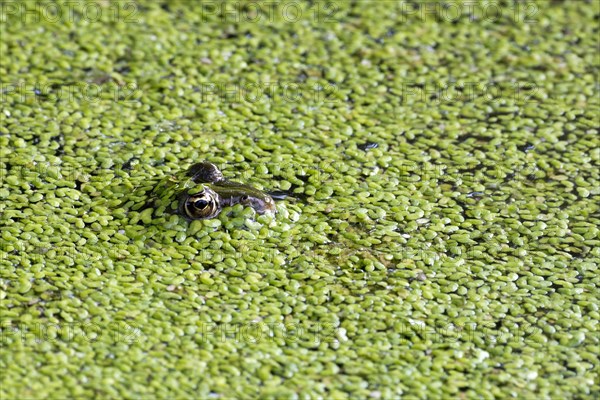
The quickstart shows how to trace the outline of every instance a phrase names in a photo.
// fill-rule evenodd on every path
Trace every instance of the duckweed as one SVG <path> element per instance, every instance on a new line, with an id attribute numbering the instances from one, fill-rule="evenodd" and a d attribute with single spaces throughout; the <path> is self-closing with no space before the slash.
<path id="1" fill-rule="evenodd" d="M 101 2 L 9 3 L 2 5 L 0 149 L 0 398 L 375 398 L 597 398 L 598 348 L 600 236 L 599 127 L 597 1 L 454 5 L 395 2 L 201 2 Z M 274 217 L 238 205 L 209 220 L 188 221 L 172 212 L 177 202 L 147 203 L 156 185 L 202 159 L 217 164 L 227 179 L 249 182 L 261 189 L 287 192 Z"/>

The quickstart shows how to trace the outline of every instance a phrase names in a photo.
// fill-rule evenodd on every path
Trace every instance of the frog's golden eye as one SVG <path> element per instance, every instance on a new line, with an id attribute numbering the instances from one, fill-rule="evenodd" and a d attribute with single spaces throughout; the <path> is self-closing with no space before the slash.
<path id="1" fill-rule="evenodd" d="M 191 219 L 206 219 L 215 217 L 221 211 L 218 196 L 215 192 L 207 188 L 199 193 L 182 198 L 181 211 L 185 216 Z"/>
<path id="2" fill-rule="evenodd" d="M 193 204 L 196 209 L 200 210 L 204 210 L 210 203 L 207 201 L 203 199 L 198 199 L 200 200 L 196 200 Z"/>

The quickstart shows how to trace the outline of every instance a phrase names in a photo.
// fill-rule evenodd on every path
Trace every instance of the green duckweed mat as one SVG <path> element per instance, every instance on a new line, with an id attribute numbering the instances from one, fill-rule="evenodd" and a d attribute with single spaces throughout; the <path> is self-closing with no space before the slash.
<path id="1" fill-rule="evenodd" d="M 598 1 L 406 3 L 401 1 L 259 2 L 1 2 L 0 219 L 1 399 L 82 398 L 127 399 L 500 398 L 598 398 L 599 180 Z M 194 222 L 142 208 L 153 185 L 203 159 L 219 165 L 227 178 L 289 193 L 272 219 L 240 206 L 225 209 L 216 219 Z"/>

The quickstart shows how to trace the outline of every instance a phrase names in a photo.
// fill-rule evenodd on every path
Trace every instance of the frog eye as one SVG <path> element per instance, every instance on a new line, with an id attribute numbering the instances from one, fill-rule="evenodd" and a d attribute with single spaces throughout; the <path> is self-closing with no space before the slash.
<path id="1" fill-rule="evenodd" d="M 221 209 L 218 196 L 215 192 L 209 189 L 202 190 L 202 192 L 182 198 L 180 205 L 180 212 L 190 219 L 205 219 L 212 218 L 219 214 Z"/>
<path id="2" fill-rule="evenodd" d="M 205 200 L 201 199 L 197 200 L 193 203 L 195 208 L 202 210 L 206 208 L 209 204 L 209 202 Z"/>
<path id="3" fill-rule="evenodd" d="M 240 199 L 243 203 L 244 202 L 248 201 L 249 197 L 248 195 L 242 195 Z"/>
<path id="4" fill-rule="evenodd" d="M 207 162 L 201 162 L 191 166 L 187 172 L 187 176 L 191 177 L 192 181 L 196 183 L 213 183 L 225 180 L 221 172 L 217 166 L 211 163 Z"/>

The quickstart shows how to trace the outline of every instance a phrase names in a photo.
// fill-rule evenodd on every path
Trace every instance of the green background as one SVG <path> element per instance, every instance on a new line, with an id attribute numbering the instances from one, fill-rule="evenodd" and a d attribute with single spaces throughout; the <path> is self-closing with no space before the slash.
<path id="1" fill-rule="evenodd" d="M 75 2 L 68 3 L 2 2 L 1 17 L 0 238 L 1 398 L 336 398 L 593 398 L 598 396 L 598 323 L 599 199 L 598 1 L 483 2 L 473 5 L 379 1 L 259 2 Z M 272 219 L 236 205 L 214 220 L 188 222 L 175 215 L 161 216 L 142 208 L 153 185 L 203 159 L 219 164 L 226 177 L 266 189 L 293 191 L 294 196 L 278 203 L 278 214 Z"/>

